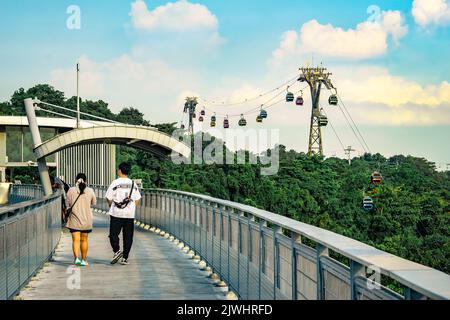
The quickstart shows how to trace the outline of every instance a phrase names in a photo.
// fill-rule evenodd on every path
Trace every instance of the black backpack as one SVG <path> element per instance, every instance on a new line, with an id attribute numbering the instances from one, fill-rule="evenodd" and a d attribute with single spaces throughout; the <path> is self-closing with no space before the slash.
<path id="1" fill-rule="evenodd" d="M 132 202 L 131 198 L 134 188 L 134 181 L 132 181 L 131 191 L 130 192 L 129 196 L 124 199 L 124 200 L 120 202 L 115 202 L 114 200 L 114 205 L 119 209 L 124 209 Z"/>

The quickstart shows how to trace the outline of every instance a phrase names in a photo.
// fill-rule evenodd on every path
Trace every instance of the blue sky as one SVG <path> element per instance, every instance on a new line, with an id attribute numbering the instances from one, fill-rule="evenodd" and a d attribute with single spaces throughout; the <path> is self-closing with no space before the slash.
<path id="1" fill-rule="evenodd" d="M 176 7 L 168 5 L 168 1 L 142 0 L 99 1 L 5 0 L 0 3 L 0 71 L 0 100 L 7 100 L 16 88 L 47 82 L 71 96 L 75 91 L 73 73 L 75 62 L 80 61 L 82 65 L 82 95 L 87 98 L 108 100 L 114 110 L 127 106 L 139 107 L 152 122 L 180 121 L 180 106 L 184 95 L 191 93 L 210 99 L 218 97 L 231 102 L 274 87 L 296 74 L 296 70 L 314 57 L 315 62 L 323 62 L 334 74 L 337 87 L 372 148 L 387 155 L 402 153 L 424 156 L 440 163 L 450 162 L 450 149 L 446 142 L 450 132 L 450 99 L 448 54 L 450 50 L 450 5 L 448 0 L 439 0 L 446 10 L 440 14 L 424 0 L 374 1 L 354 1 L 332 0 L 315 3 L 301 0 L 269 1 L 172 1 Z M 306 149 L 308 113 L 282 105 L 273 109 L 274 114 L 267 126 L 281 130 L 281 143 L 299 150 Z M 70 30 L 65 26 L 69 15 L 66 11 L 70 5 L 77 5 L 81 11 L 81 30 Z M 339 134 L 346 138 L 345 144 L 358 146 L 339 114 L 329 110 Z M 365 23 L 370 17 L 366 10 L 374 3 L 380 10 L 381 21 L 372 31 Z M 336 138 L 329 132 L 325 147 L 329 155 L 340 148 Z M 243 105 L 232 110 L 216 110 L 220 113 L 238 113 L 253 109 L 255 105 Z M 139 6 L 132 16 L 132 4 Z M 430 148 L 430 141 L 436 144 L 436 148 Z"/>

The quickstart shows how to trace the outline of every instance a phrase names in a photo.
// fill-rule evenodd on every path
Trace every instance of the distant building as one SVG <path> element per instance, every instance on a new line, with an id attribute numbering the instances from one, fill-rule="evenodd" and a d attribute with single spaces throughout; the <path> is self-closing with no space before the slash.
<path id="1" fill-rule="evenodd" d="M 63 178 L 68 184 L 73 184 L 78 173 L 83 171 L 87 175 L 89 184 L 107 185 L 116 177 L 116 149 L 114 145 L 106 144 L 89 144 L 69 148 L 47 158 L 47 163 L 50 168 L 56 168 L 56 175 Z M 36 165 L 36 160 L 34 156 L 31 135 L 29 131 L 27 118 L 18 116 L 0 116 L 0 182 L 5 182 L 6 178 L 6 170 L 10 172 L 10 180 L 14 182 L 14 169 L 21 167 L 28 167 Z M 59 118 L 38 118 L 38 123 L 43 142 L 57 135 L 74 129 L 76 125 L 76 121 L 71 119 Z M 81 121 L 81 127 L 91 127 L 97 124 L 102 124 L 101 122 Z"/>

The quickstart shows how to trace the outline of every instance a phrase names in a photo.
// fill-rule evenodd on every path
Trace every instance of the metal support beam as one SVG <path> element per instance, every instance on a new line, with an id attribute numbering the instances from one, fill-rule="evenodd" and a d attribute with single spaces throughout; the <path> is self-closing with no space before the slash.
<path id="1" fill-rule="evenodd" d="M 36 117 L 34 105 L 34 101 L 30 98 L 24 100 L 25 108 L 29 124 L 29 126 L 32 137 L 34 148 L 42 144 L 42 142 Z M 48 168 L 45 158 L 37 159 L 39 173 L 41 182 L 44 189 L 45 196 L 49 196 L 53 193 L 52 190 Z"/>
<path id="2" fill-rule="evenodd" d="M 405 299 L 408 300 L 427 300 L 427 297 L 424 295 L 408 287 L 406 287 L 405 290 Z"/>
<path id="3" fill-rule="evenodd" d="M 320 244 L 317 244 L 316 249 L 316 253 L 317 253 L 316 257 L 317 259 L 316 263 L 317 271 L 317 300 L 325 300 L 325 294 L 324 281 L 323 274 L 322 270 L 321 257 L 330 255 L 329 254 L 329 252 L 328 248 Z"/>
<path id="4" fill-rule="evenodd" d="M 350 277 L 351 295 L 351 299 L 354 300 L 358 300 L 358 298 L 355 281 L 357 277 L 366 277 L 366 271 L 365 266 L 352 260 L 351 262 L 350 260 Z"/>

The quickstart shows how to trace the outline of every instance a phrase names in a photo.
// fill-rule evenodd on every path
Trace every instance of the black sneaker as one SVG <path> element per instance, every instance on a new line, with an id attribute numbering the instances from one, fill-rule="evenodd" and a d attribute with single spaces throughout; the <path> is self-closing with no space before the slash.
<path id="1" fill-rule="evenodd" d="M 113 260 L 112 258 L 111 264 L 113 265 L 117 263 L 123 256 L 123 252 L 119 250 L 118 252 L 114 253 Z"/>
<path id="2" fill-rule="evenodd" d="M 120 262 L 122 265 L 128 265 L 129 264 L 128 259 L 122 258 Z"/>

